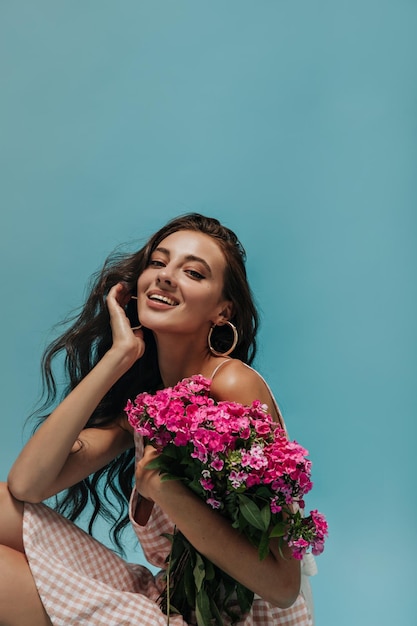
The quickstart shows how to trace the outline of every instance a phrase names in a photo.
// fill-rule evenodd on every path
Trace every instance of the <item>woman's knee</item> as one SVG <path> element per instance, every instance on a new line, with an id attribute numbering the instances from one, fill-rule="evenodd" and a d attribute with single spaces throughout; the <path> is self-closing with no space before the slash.
<path id="1" fill-rule="evenodd" d="M 24 552 L 23 543 L 22 531 L 23 511 L 23 504 L 15 499 L 10 493 L 5 482 L 0 483 L 0 544 L 11 548 L 20 552 Z"/>
<path id="2" fill-rule="evenodd" d="M 0 626 L 47 626 L 51 625 L 38 594 L 34 580 L 24 554 L 6 546 L 0 544 Z"/>

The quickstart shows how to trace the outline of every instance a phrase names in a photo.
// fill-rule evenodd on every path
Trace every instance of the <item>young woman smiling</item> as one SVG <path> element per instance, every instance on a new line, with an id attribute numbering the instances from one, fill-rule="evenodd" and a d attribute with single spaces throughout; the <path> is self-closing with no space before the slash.
<path id="1" fill-rule="evenodd" d="M 84 307 L 63 335 L 54 341 L 44 355 L 43 364 L 50 414 L 46 415 L 18 457 L 0 491 L 0 625 L 31 626 L 77 624 L 119 626 L 123 624 L 166 625 L 167 618 L 156 603 L 163 583 L 144 566 L 128 563 L 72 523 L 90 501 L 93 505 L 91 527 L 98 514 L 108 512 L 107 492 L 121 507 L 114 525 L 114 540 L 120 548 L 120 531 L 131 522 L 149 562 L 163 569 L 170 542 L 163 535 L 176 526 L 197 550 L 256 594 L 251 613 L 241 618 L 240 625 L 312 625 L 312 610 L 301 582 L 300 563 L 272 542 L 270 555 L 260 562 L 256 549 L 224 519 L 178 481 L 163 482 L 158 472 L 144 469 L 157 452 L 132 431 L 123 410 L 128 399 L 143 391 L 153 392 L 198 373 L 211 380 L 210 394 L 216 401 L 227 400 L 249 405 L 255 398 L 266 404 L 277 422 L 283 419 L 265 381 L 249 366 L 256 352 L 257 315 L 246 276 L 243 249 L 235 234 L 216 220 L 195 213 L 176 218 L 156 233 L 138 253 L 109 258 L 95 281 Z M 64 352 L 69 388 L 59 403 L 52 367 L 53 358 Z M 60 493 L 58 510 L 47 507 L 42 501 Z M 186 625 L 182 615 L 170 617 L 171 625 Z"/>

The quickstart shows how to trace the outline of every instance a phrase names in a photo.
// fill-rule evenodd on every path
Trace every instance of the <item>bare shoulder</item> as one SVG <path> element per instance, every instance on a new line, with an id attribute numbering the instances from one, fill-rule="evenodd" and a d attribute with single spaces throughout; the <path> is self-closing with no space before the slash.
<path id="1" fill-rule="evenodd" d="M 268 405 L 271 411 L 274 404 L 269 390 L 262 377 L 253 369 L 249 367 L 237 359 L 233 359 L 220 369 L 212 381 L 211 392 L 215 400 L 220 401 L 234 401 L 246 405 L 250 405 L 254 400 L 258 400 Z"/>

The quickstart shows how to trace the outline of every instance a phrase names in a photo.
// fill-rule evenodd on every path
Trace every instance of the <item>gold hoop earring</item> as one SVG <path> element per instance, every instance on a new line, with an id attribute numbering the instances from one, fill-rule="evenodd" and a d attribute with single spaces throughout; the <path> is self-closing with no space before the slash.
<path id="1" fill-rule="evenodd" d="M 138 330 L 142 328 L 142 324 L 140 324 L 137 326 L 131 327 L 132 332 L 133 331 Z M 138 300 L 138 297 L 133 295 L 131 295 L 131 299 L 136 300 Z"/>
<path id="2" fill-rule="evenodd" d="M 229 321 L 225 321 L 225 325 L 229 325 L 233 332 L 233 341 L 231 347 L 224 352 L 220 352 L 214 349 L 211 342 L 213 330 L 218 326 L 215 324 L 211 327 L 208 336 L 208 346 L 211 353 L 216 356 L 223 357 L 227 356 L 232 353 L 236 346 L 238 342 L 239 338 L 238 332 L 235 326 Z"/>

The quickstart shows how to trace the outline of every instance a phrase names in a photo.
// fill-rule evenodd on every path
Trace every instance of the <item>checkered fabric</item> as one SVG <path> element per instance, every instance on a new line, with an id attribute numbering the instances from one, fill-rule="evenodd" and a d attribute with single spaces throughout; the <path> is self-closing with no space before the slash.
<path id="1" fill-rule="evenodd" d="M 166 626 L 167 618 L 158 607 L 156 600 L 161 590 L 158 580 L 145 566 L 126 562 L 75 525 L 43 504 L 32 504 L 26 503 L 24 518 L 24 537 L 26 554 L 43 604 L 54 626 L 125 626 L 135 624 L 143 626 Z M 238 626 L 313 626 L 304 599 L 301 594 L 292 607 L 284 610 L 273 607 L 261 599 L 255 599 L 251 613 Z M 153 563 L 162 563 L 167 553 L 167 540 L 159 536 L 161 551 L 157 550 L 158 532 L 163 527 L 156 515 L 152 515 L 149 537 L 143 543 L 144 552 L 152 554 Z M 187 626 L 181 616 L 170 616 L 170 626 Z M 144 526 L 140 532 L 141 537 L 147 535 Z M 172 530 L 172 523 L 165 530 Z"/>
<path id="2" fill-rule="evenodd" d="M 43 504 L 26 504 L 24 518 L 24 541 L 27 558 L 43 604 L 54 626 L 129 626 L 136 624 L 147 626 L 166 626 L 166 617 L 160 610 L 156 602 L 160 589 L 152 573 L 141 565 L 128 563 L 73 524 Z M 178 615 L 170 619 L 173 626 L 185 626 L 184 620 Z"/>
<path id="3" fill-rule="evenodd" d="M 155 505 L 149 520 L 145 526 L 140 526 L 132 519 L 132 513 L 135 509 L 138 495 L 134 490 L 131 500 L 130 507 L 131 522 L 140 542 L 145 555 L 149 562 L 158 567 L 163 567 L 170 548 L 170 541 L 160 535 L 163 533 L 173 534 L 173 524 L 161 509 Z M 313 620 L 304 596 L 300 593 L 295 603 L 289 609 L 280 609 L 260 598 L 256 597 L 249 615 L 236 626 L 313 626 Z M 303 587 L 309 584 L 303 575 Z"/>
<path id="4" fill-rule="evenodd" d="M 167 619 L 158 606 L 157 599 L 162 589 L 162 578 L 154 575 L 144 566 L 127 562 L 72 523 L 45 505 L 25 503 L 23 533 L 26 555 L 43 604 L 54 626 L 120 626 L 136 624 L 142 626 L 166 626 Z M 133 519 L 132 513 L 135 509 L 138 496 L 134 489 L 129 508 L 131 522 L 148 561 L 157 567 L 163 568 L 170 548 L 170 542 L 161 533 L 173 533 L 173 524 L 158 506 L 154 506 L 151 516 L 146 526 L 139 526 Z M 287 609 L 280 609 L 259 598 L 255 598 L 250 614 L 237 626 L 314 626 L 306 600 L 308 594 L 300 593 L 294 605 Z M 187 626 L 182 616 L 170 616 L 170 626 Z M 141 438 L 136 436 L 136 454 L 139 459 L 143 453 L 143 443 Z"/>

